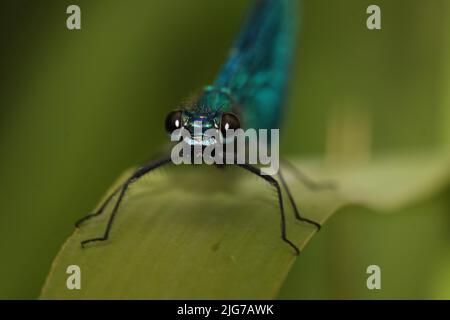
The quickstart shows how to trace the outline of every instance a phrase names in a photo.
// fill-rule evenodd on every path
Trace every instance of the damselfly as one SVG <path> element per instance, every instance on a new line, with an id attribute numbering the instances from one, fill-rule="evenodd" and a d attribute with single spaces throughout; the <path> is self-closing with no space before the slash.
<path id="1" fill-rule="evenodd" d="M 210 137 L 203 133 L 212 127 L 226 136 L 228 130 L 240 128 L 278 128 L 281 119 L 285 93 L 295 45 L 296 31 L 297 0 L 256 0 L 227 60 L 214 83 L 206 87 L 200 96 L 191 104 L 169 113 L 165 121 L 165 127 L 168 133 L 181 128 L 185 129 L 193 136 L 195 124 L 200 123 L 203 131 L 192 139 L 191 144 L 199 143 L 203 145 L 211 143 Z M 96 212 L 86 216 L 77 222 L 77 227 L 86 220 L 101 214 L 116 194 L 118 195 L 103 236 L 83 241 L 82 246 L 90 242 L 107 240 L 115 217 L 125 194 L 130 185 L 147 173 L 171 162 L 171 156 L 165 156 L 140 167 L 118 188 L 108 197 Z M 296 254 L 300 252 L 296 245 L 287 238 L 284 208 L 280 183 L 272 176 L 262 174 L 259 167 L 245 163 L 236 165 L 264 179 L 277 191 L 281 223 L 281 238 L 295 249 Z M 321 224 L 301 216 L 280 170 L 278 174 L 279 181 L 285 189 L 297 219 L 313 225 L 319 229 Z M 300 180 L 313 189 L 318 189 L 318 185 L 309 180 L 295 168 L 291 166 Z"/>

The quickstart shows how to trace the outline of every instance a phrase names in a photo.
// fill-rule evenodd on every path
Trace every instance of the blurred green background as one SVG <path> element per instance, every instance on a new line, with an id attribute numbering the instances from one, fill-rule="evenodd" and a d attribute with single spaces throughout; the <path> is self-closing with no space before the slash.
<path id="1" fill-rule="evenodd" d="M 124 169 L 145 160 L 167 141 L 163 126 L 164 115 L 185 98 L 211 82 L 225 58 L 249 3 L 245 1 L 176 0 L 44 1 L 2 0 L 0 4 L 0 255 L 0 298 L 36 298 L 55 255 L 63 242 L 73 230 L 73 222 L 91 210 L 107 188 Z M 366 28 L 366 8 L 375 2 L 362 0 L 305 0 L 303 5 L 301 30 L 288 111 L 282 137 L 282 152 L 289 155 L 318 156 L 335 163 L 345 161 L 369 162 L 373 155 L 396 152 L 448 150 L 450 144 L 450 3 L 446 0 L 377 0 L 382 12 L 382 30 L 371 31 Z M 450 298 L 450 193 L 448 189 L 433 198 L 396 213 L 381 215 L 359 208 L 347 209 L 334 216 L 297 261 L 280 296 L 287 298 Z M 383 290 L 375 292 L 365 289 L 365 269 L 368 264 L 379 264 L 383 270 Z M 82 14 L 82 30 L 69 31 L 66 27 L 66 8 L 71 4 L 80 5 Z"/>

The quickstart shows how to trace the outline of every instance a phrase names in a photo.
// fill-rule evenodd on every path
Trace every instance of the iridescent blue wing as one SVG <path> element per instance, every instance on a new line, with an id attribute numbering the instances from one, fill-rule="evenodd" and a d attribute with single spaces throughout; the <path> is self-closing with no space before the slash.
<path id="1" fill-rule="evenodd" d="M 296 30 L 297 0 L 256 0 L 252 10 L 235 42 L 228 59 L 215 82 L 215 87 L 227 87 L 239 105 L 242 119 L 246 128 L 278 128 L 293 54 L 294 50 Z"/>

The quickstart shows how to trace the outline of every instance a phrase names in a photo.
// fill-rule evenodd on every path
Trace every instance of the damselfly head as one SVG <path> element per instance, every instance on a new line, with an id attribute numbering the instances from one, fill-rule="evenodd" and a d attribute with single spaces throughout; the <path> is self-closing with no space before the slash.
<path id="1" fill-rule="evenodd" d="M 227 134 L 231 129 L 235 130 L 240 128 L 239 118 L 235 114 L 227 112 L 203 112 L 187 110 L 176 110 L 169 113 L 166 118 L 165 125 L 166 130 L 170 135 L 176 130 L 187 130 L 184 132 L 180 132 L 180 139 L 184 139 L 185 142 L 191 145 L 204 145 L 202 146 L 212 145 L 218 143 L 227 143 Z"/>

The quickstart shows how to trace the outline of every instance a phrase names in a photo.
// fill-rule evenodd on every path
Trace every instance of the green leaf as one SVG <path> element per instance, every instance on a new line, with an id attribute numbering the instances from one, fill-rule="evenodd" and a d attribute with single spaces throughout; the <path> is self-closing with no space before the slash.
<path id="1" fill-rule="evenodd" d="M 274 189 L 263 180 L 239 168 L 229 167 L 222 170 L 205 166 L 174 166 L 151 173 L 132 185 L 119 211 L 108 241 L 81 249 L 80 241 L 102 235 L 112 204 L 108 208 L 103 216 L 91 220 L 74 232 L 64 245 L 54 261 L 41 295 L 41 299 L 170 299 L 230 298 L 266 299 L 275 298 L 296 258 L 292 249 L 280 239 L 279 210 Z M 447 184 L 450 176 L 450 158 L 445 155 L 407 155 L 374 160 L 371 165 L 333 168 L 325 168 L 316 162 L 298 160 L 294 163 L 314 178 L 331 178 L 337 181 L 339 188 L 335 190 L 312 192 L 296 181 L 293 174 L 285 170 L 285 176 L 298 205 L 306 217 L 323 223 L 342 206 L 356 204 L 376 209 L 394 209 L 429 196 Z M 285 196 L 288 231 L 288 238 L 303 248 L 316 231 L 314 227 L 297 221 L 293 218 L 293 212 Z M 81 269 L 81 290 L 67 290 L 66 285 L 68 265 L 78 265 Z"/>

